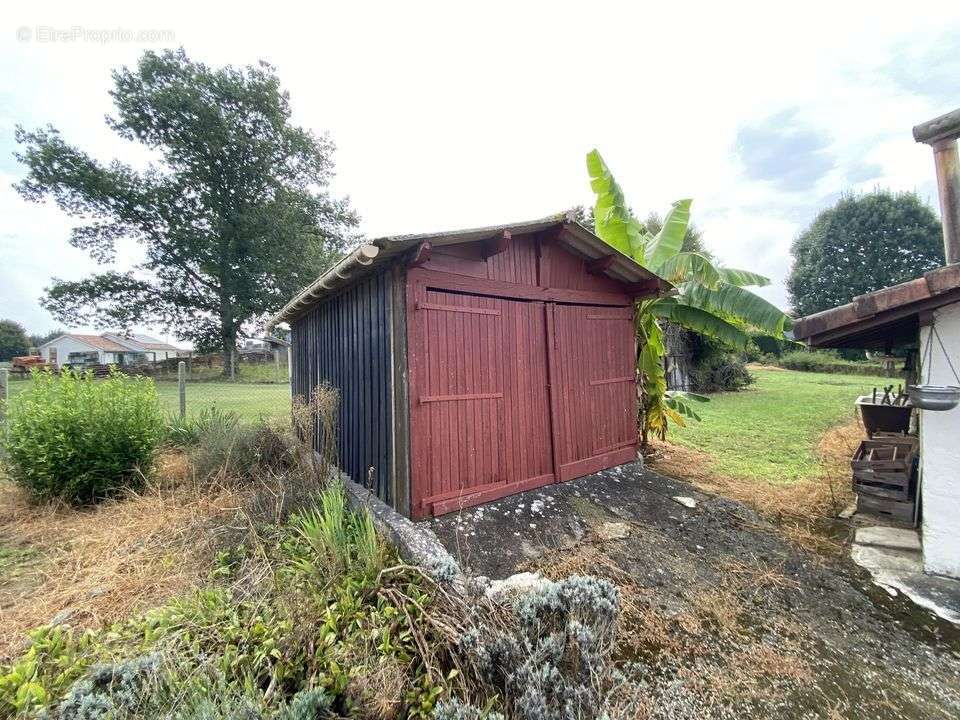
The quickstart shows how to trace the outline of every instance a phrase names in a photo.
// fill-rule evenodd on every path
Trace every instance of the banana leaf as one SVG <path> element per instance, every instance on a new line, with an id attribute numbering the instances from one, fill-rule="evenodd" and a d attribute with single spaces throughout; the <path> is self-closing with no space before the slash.
<path id="1" fill-rule="evenodd" d="M 681 300 L 689 305 L 708 311 L 727 313 L 736 317 L 764 332 L 770 333 L 781 338 L 784 331 L 792 328 L 792 320 L 778 308 L 759 296 L 744 288 L 735 285 L 720 284 L 715 290 L 692 282 L 683 286 L 681 293 Z"/>
<path id="2" fill-rule="evenodd" d="M 687 304 L 680 298 L 664 298 L 651 305 L 651 312 L 657 316 L 680 325 L 688 329 L 717 339 L 737 349 L 745 349 L 749 340 L 748 335 L 737 327 L 705 309 Z"/>
<path id="3" fill-rule="evenodd" d="M 742 287 L 749 286 L 763 287 L 769 285 L 769 278 L 749 271 L 730 268 L 719 268 L 718 271 L 721 280 L 725 283 Z"/>
<path id="4" fill-rule="evenodd" d="M 657 268 L 657 274 L 675 285 L 687 282 L 698 283 L 714 289 L 721 281 L 720 273 L 708 257 L 700 253 L 692 252 L 681 252 L 668 259 Z"/>
<path id="5" fill-rule="evenodd" d="M 660 231 L 654 236 L 647 250 L 645 266 L 657 273 L 661 265 L 680 252 L 689 221 L 692 199 L 682 199 L 675 202 L 667 213 Z"/>

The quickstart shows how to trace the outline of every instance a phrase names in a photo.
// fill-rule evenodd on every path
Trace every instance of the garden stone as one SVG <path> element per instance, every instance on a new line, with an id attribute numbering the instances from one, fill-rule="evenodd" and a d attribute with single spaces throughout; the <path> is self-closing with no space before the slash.
<path id="1" fill-rule="evenodd" d="M 619 540 L 627 538 L 630 534 L 630 528 L 628 524 L 624 522 L 604 522 L 597 531 L 601 540 Z"/>
<path id="2" fill-rule="evenodd" d="M 487 597 L 493 599 L 502 596 L 516 596 L 546 587 L 552 583 L 538 573 L 522 572 L 501 580 L 492 581 L 486 592 Z"/>
<path id="3" fill-rule="evenodd" d="M 55 627 L 66 624 L 67 622 L 76 612 L 76 608 L 66 608 L 56 614 L 51 620 L 49 624 L 51 627 Z"/>

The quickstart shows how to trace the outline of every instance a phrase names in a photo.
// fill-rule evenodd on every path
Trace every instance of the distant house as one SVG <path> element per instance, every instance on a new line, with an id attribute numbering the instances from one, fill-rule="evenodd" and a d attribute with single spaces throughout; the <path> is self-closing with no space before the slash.
<path id="1" fill-rule="evenodd" d="M 284 350 L 291 345 L 289 342 L 273 335 L 265 335 L 259 338 L 247 339 L 240 351 L 263 351 Z"/>
<path id="2" fill-rule="evenodd" d="M 95 335 L 68 333 L 57 337 L 41 345 L 38 350 L 47 363 L 60 367 L 67 365 L 78 367 L 107 364 L 134 365 L 177 357 L 180 350 L 174 346 L 151 337 L 143 335 L 126 336 L 110 333 Z"/>
<path id="3" fill-rule="evenodd" d="M 186 352 L 168 343 L 163 342 L 150 336 L 137 334 L 132 334 L 129 338 L 113 335 L 109 335 L 110 339 L 115 339 L 118 343 L 141 347 L 148 360 L 156 361 L 169 359 L 178 357 L 182 353 Z"/>

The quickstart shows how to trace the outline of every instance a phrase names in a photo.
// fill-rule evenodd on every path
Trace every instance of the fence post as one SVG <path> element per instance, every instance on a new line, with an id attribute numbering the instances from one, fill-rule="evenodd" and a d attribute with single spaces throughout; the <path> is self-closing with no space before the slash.
<path id="1" fill-rule="evenodd" d="M 6 434 L 6 407 L 9 397 L 9 370 L 6 368 L 0 368 L 0 428 L 1 426 Z"/>
<path id="2" fill-rule="evenodd" d="M 230 352 L 230 358 L 229 356 L 230 364 L 230 378 L 231 382 L 235 381 L 235 363 L 236 365 L 235 356 L 235 350 L 232 349 Z"/>
<path id="3" fill-rule="evenodd" d="M 183 361 L 178 361 L 178 380 L 179 402 L 179 412 L 181 419 L 185 418 L 186 410 L 186 363 Z"/>
<path id="4" fill-rule="evenodd" d="M 274 358 L 275 372 L 275 381 L 279 383 L 281 381 L 280 364 L 280 353 L 279 349 L 274 349 L 273 354 Z"/>

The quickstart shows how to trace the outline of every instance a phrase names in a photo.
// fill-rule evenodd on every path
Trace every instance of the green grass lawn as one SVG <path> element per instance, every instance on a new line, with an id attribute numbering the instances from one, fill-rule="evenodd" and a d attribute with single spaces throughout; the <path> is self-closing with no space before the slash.
<path id="1" fill-rule="evenodd" d="M 234 412 L 249 420 L 255 420 L 262 416 L 267 417 L 282 415 L 288 412 L 290 407 L 290 388 L 288 384 L 271 384 L 212 382 L 187 383 L 187 413 L 191 414 L 214 406 L 221 410 Z M 171 413 L 177 413 L 179 408 L 178 387 L 177 382 L 158 382 L 156 385 L 163 409 Z M 11 398 L 30 385 L 30 381 L 11 381 L 10 388 Z"/>
<path id="2" fill-rule="evenodd" d="M 187 383 L 186 390 L 187 414 L 196 413 L 206 408 L 215 407 L 220 410 L 234 412 L 246 419 L 255 420 L 261 417 L 272 417 L 288 413 L 291 405 L 289 384 L 270 384 L 213 382 Z M 164 408 L 173 414 L 179 411 L 178 385 L 174 382 L 158 382 L 157 387 L 161 402 Z"/>
<path id="3" fill-rule="evenodd" d="M 671 442 L 707 453 L 712 457 L 712 470 L 722 475 L 779 482 L 786 482 L 814 477 L 818 468 L 816 451 L 819 438 L 827 429 L 856 419 L 854 403 L 857 396 L 870 393 L 874 387 L 882 387 L 896 381 L 889 378 L 801 372 L 785 370 L 760 369 L 750 371 L 756 376 L 757 382 L 741 392 L 713 394 L 710 402 L 695 405 L 702 422 L 691 421 L 684 429 L 673 425 L 666 438 Z"/>

